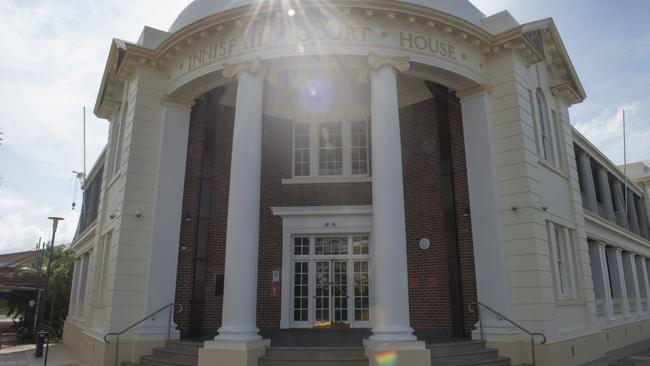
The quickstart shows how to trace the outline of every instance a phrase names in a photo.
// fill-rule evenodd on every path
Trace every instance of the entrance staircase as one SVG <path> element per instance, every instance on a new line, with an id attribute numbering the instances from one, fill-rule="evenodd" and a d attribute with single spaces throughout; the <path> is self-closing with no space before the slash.
<path id="1" fill-rule="evenodd" d="M 325 347 L 306 345 L 287 345 L 287 340 L 279 342 L 284 345 L 274 345 L 266 349 L 266 355 L 259 360 L 259 366 L 369 366 L 369 359 L 365 357 L 363 345 L 341 345 Z M 484 342 L 478 341 L 432 342 L 426 346 L 431 352 L 432 366 L 511 366 L 508 358 L 499 357 L 496 350 L 486 348 Z M 137 365 L 126 361 L 122 366 L 196 366 L 198 362 L 198 351 L 203 342 L 177 341 L 167 341 L 164 347 L 155 349 L 153 355 L 143 356 Z"/>
<path id="2" fill-rule="evenodd" d="M 428 344 L 427 347 L 431 352 L 432 362 L 432 366 L 510 366 L 510 359 L 498 356 L 497 350 L 491 349 L 486 349 L 484 341 L 456 341 L 452 342 L 441 342 Z"/>
<path id="3" fill-rule="evenodd" d="M 140 357 L 140 363 L 136 364 L 129 362 L 124 362 L 123 366 L 198 366 L 198 355 L 199 349 L 203 346 L 203 342 L 183 341 L 166 341 L 165 346 L 161 348 L 154 349 L 153 355 Z"/>

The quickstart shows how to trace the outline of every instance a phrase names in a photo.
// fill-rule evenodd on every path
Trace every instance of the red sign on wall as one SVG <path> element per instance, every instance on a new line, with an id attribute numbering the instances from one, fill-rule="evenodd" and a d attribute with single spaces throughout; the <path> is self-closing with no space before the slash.
<path id="1" fill-rule="evenodd" d="M 427 280 L 427 287 L 430 288 L 437 288 L 438 286 L 438 278 L 436 277 L 428 277 Z"/>

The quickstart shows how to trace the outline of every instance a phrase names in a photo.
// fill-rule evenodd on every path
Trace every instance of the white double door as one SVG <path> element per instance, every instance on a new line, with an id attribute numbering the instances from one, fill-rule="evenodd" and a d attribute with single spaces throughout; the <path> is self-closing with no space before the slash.
<path id="1" fill-rule="evenodd" d="M 364 234 L 330 236 L 320 235 L 302 235 L 293 237 L 292 264 L 292 317 L 291 326 L 297 328 L 310 328 L 316 326 L 340 326 L 346 324 L 354 328 L 370 328 L 370 290 L 369 235 Z"/>

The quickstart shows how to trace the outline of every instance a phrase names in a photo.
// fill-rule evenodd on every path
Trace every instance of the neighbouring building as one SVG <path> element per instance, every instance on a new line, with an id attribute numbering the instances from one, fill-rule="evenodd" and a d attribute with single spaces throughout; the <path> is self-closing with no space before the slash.
<path id="1" fill-rule="evenodd" d="M 521 25 L 506 11 L 488 17 L 466 0 L 352 1 L 314 1 L 194 0 L 167 31 L 145 27 L 138 42 L 112 41 L 94 113 L 110 122 L 109 144 L 86 180 L 83 214 L 73 246 L 78 255 L 64 342 L 82 358 L 97 366 L 127 361 L 157 366 L 172 358 L 177 365 L 304 365 L 314 358 L 353 365 L 440 365 L 449 360 L 449 340 L 485 338 L 486 343 L 462 341 L 453 356 L 497 366 L 532 362 L 531 331 L 537 365 L 578 365 L 650 336 L 649 240 L 647 166 L 644 180 L 630 179 L 570 125 L 569 108 L 587 97 L 552 18 Z M 185 341 L 164 343 L 168 337 Z"/>

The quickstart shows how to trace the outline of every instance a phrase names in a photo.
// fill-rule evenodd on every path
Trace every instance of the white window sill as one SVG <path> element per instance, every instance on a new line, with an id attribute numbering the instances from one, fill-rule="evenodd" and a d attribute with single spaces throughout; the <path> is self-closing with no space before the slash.
<path id="1" fill-rule="evenodd" d="M 355 183 L 372 182 L 372 177 L 343 177 L 337 176 L 335 177 L 305 177 L 285 179 L 282 180 L 282 184 L 320 184 L 343 183 Z"/>

